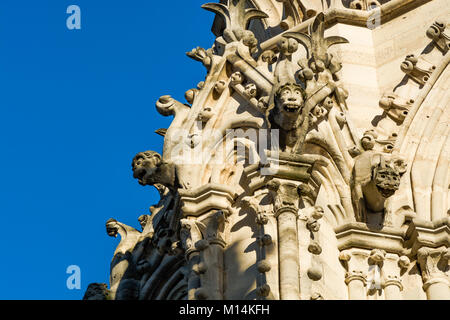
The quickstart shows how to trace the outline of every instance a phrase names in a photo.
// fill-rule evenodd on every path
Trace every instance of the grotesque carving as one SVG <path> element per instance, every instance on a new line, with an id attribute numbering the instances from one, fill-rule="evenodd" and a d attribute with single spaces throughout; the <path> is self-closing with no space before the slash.
<path id="1" fill-rule="evenodd" d="M 133 177 L 137 179 L 142 186 L 149 185 L 161 184 L 171 189 L 176 188 L 176 177 L 175 168 L 174 164 L 164 162 L 161 157 L 157 152 L 151 151 L 147 151 L 138 153 L 134 158 L 132 162 Z"/>
<path id="2" fill-rule="evenodd" d="M 333 93 L 340 104 L 344 99 L 344 90 L 338 90 L 339 86 L 334 81 L 338 78 L 334 75 L 342 68 L 340 63 L 328 50 L 332 45 L 349 42 L 341 37 L 324 37 L 324 16 L 322 12 L 315 19 L 309 34 L 290 32 L 283 34 L 283 38 L 278 44 L 280 55 L 274 73 L 275 82 L 272 97 L 273 102 L 269 104 L 269 114 L 268 119 L 274 128 L 281 129 L 280 136 L 280 146 L 282 151 L 293 152 L 300 152 L 307 134 L 311 127 L 326 115 L 330 111 L 334 104 L 332 97 Z M 292 59 L 292 54 L 298 50 L 298 40 L 307 50 L 307 58 L 299 60 L 300 71 Z M 301 83 L 297 82 L 296 77 L 298 77 Z"/>
<path id="3" fill-rule="evenodd" d="M 219 80 L 219 82 L 218 80 L 214 86 L 214 88 L 215 92 L 219 95 L 222 94 L 226 87 L 226 82 L 223 80 Z"/>
<path id="4" fill-rule="evenodd" d="M 445 54 L 449 51 L 450 47 L 450 36 L 445 33 L 444 32 L 446 27 L 446 23 L 444 21 L 438 20 L 433 23 L 433 24 L 427 31 L 426 33 L 429 38 L 433 40 L 434 44 L 441 50 L 443 54 Z"/>
<path id="5" fill-rule="evenodd" d="M 302 124 L 303 120 L 302 113 L 304 104 L 305 96 L 304 90 L 300 85 L 289 83 L 282 86 L 276 93 L 275 99 L 275 103 L 274 122 L 281 128 L 286 131 L 290 131 L 298 127 Z"/>
<path id="6" fill-rule="evenodd" d="M 355 159 L 355 164 L 353 172 L 352 184 L 353 202 L 355 210 L 360 219 L 365 220 L 367 211 L 376 213 L 383 212 L 386 199 L 390 197 L 399 189 L 401 177 L 406 171 L 406 165 L 402 159 L 379 153 L 372 151 L 366 151 Z"/>
<path id="7" fill-rule="evenodd" d="M 269 112 L 268 119 L 272 124 L 272 128 L 276 129 L 280 129 L 281 142 L 286 143 L 280 147 L 288 151 L 292 150 L 307 129 L 304 126 L 305 119 L 309 111 L 304 108 L 305 104 L 305 92 L 301 86 L 295 83 L 287 83 L 279 88 L 275 94 L 275 107 Z"/>
<path id="8" fill-rule="evenodd" d="M 246 9 L 246 1 L 240 0 L 228 0 L 226 4 L 218 3 L 208 3 L 203 5 L 202 8 L 221 16 L 225 23 L 225 27 L 222 36 L 225 41 L 229 43 L 237 41 L 243 41 L 244 45 L 248 46 L 252 53 L 256 47 L 257 41 L 252 31 L 246 30 L 251 20 L 256 19 L 268 18 L 267 14 L 254 8 L 250 8 Z"/>
<path id="9" fill-rule="evenodd" d="M 245 91 L 246 95 L 250 98 L 255 98 L 257 94 L 257 88 L 255 84 L 253 83 L 247 83 L 245 87 Z"/>
<path id="10" fill-rule="evenodd" d="M 121 240 L 115 251 L 113 259 L 111 263 L 111 272 L 110 277 L 111 297 L 114 299 L 134 299 L 134 294 L 132 297 L 127 294 L 128 290 L 122 290 L 123 286 L 127 287 L 126 283 L 134 283 L 134 291 L 138 289 L 134 279 L 137 275 L 136 270 L 136 264 L 142 254 L 142 250 L 135 250 L 138 244 L 142 234 L 135 229 L 113 219 L 109 219 L 106 223 L 106 230 L 109 236 L 116 237 L 120 234 Z M 119 292 L 119 296 L 115 296 L 117 292 Z"/>
<path id="11" fill-rule="evenodd" d="M 418 65 L 419 59 L 415 55 L 411 54 L 405 57 L 405 61 L 401 65 L 401 70 L 410 78 L 417 83 L 422 86 L 428 81 L 432 73 L 436 67 L 431 65 L 427 70 L 419 67 Z"/>
<path id="12" fill-rule="evenodd" d="M 398 95 L 394 94 L 390 94 L 383 96 L 379 103 L 380 107 L 384 109 L 387 115 L 398 124 L 401 125 L 405 119 L 409 112 L 409 110 L 414 100 L 410 99 L 409 100 L 401 99 Z"/>
<path id="13" fill-rule="evenodd" d="M 388 198 L 392 196 L 399 188 L 401 175 L 402 175 L 398 170 L 398 168 L 391 167 L 391 166 L 380 163 L 374 170 L 373 178 L 376 185 L 377 189 L 384 198 Z"/>

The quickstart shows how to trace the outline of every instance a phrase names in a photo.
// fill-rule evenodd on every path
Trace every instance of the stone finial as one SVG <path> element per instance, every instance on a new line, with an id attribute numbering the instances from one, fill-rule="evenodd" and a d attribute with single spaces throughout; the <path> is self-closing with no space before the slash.
<path id="1" fill-rule="evenodd" d="M 224 19 L 225 25 L 222 36 L 225 41 L 231 42 L 244 40 L 247 45 L 255 46 L 254 42 L 256 39 L 251 31 L 246 30 L 251 20 L 267 18 L 267 14 L 255 8 L 246 8 L 246 0 L 227 0 L 226 4 L 220 3 L 209 3 L 202 5 L 202 8 L 221 16 Z M 251 36 L 249 34 L 250 31 Z"/>
<path id="2" fill-rule="evenodd" d="M 313 58 L 310 66 L 313 71 L 318 71 L 322 68 L 328 68 L 332 62 L 332 55 L 328 54 L 328 49 L 332 46 L 339 44 L 343 44 L 348 43 L 348 40 L 340 36 L 324 37 L 325 29 L 325 17 L 323 13 L 319 13 L 316 17 L 311 27 L 311 34 L 309 35 L 303 33 L 289 32 L 283 34 L 284 37 L 296 39 L 300 43 L 308 50 L 308 58 Z M 336 73 L 340 68 L 335 68 Z"/>

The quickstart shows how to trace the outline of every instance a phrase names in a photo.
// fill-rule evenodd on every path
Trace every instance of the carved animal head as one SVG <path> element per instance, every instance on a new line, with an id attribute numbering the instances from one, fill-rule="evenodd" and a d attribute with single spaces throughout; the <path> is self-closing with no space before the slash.
<path id="1" fill-rule="evenodd" d="M 403 173 L 392 161 L 386 162 L 382 161 L 379 165 L 374 168 L 373 173 L 373 179 L 380 194 L 385 198 L 389 198 L 399 189 L 401 177 Z"/>
<path id="2" fill-rule="evenodd" d="M 234 72 L 231 76 L 231 83 L 234 85 L 240 84 L 242 83 L 244 79 L 242 73 L 238 72 Z"/>
<path id="3" fill-rule="evenodd" d="M 132 164 L 133 173 L 133 177 L 137 179 L 141 185 L 153 185 L 160 182 L 155 176 L 162 162 L 161 156 L 157 152 L 151 151 L 145 151 L 137 154 L 134 158 Z"/>
<path id="4" fill-rule="evenodd" d="M 295 127 L 303 122 L 302 115 L 305 99 L 305 93 L 302 87 L 300 85 L 289 83 L 280 87 L 277 91 L 275 97 L 275 116 L 274 120 L 281 128 L 288 131 L 294 129 Z"/>

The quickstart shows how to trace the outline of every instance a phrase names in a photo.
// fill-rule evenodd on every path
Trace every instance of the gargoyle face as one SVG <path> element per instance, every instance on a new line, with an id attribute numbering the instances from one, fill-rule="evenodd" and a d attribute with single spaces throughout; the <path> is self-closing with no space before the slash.
<path id="1" fill-rule="evenodd" d="M 275 116 L 275 120 L 280 127 L 286 130 L 290 130 L 294 129 L 297 124 L 303 121 L 298 122 L 298 120 L 302 115 L 303 108 L 304 104 L 304 96 L 303 89 L 299 85 L 295 84 L 286 84 L 279 89 L 277 93 L 275 98 L 276 108 L 277 115 Z"/>
<path id="2" fill-rule="evenodd" d="M 243 81 L 243 76 L 240 72 L 236 72 L 231 75 L 231 83 L 234 85 L 241 84 Z"/>
<path id="3" fill-rule="evenodd" d="M 256 97 L 257 93 L 257 89 L 256 84 L 252 83 L 248 83 L 245 87 L 245 92 L 247 95 L 247 96 L 252 98 Z"/>
<path id="4" fill-rule="evenodd" d="M 379 167 L 375 168 L 374 176 L 374 180 L 378 190 L 384 198 L 389 198 L 399 189 L 401 176 L 399 172 L 393 168 L 386 166 L 388 167 Z"/>
<path id="5" fill-rule="evenodd" d="M 161 157 L 159 154 L 153 151 L 142 152 L 137 154 L 133 160 L 132 165 L 133 173 L 133 177 L 136 178 L 141 185 L 153 185 L 159 182 L 155 179 L 155 175 L 159 168 L 162 162 Z"/>

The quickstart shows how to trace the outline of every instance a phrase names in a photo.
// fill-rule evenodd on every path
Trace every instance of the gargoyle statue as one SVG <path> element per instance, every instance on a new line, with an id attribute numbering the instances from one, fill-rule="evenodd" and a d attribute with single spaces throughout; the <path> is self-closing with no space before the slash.
<path id="1" fill-rule="evenodd" d="M 160 184 L 172 190 L 176 189 L 176 172 L 174 163 L 163 162 L 161 155 L 153 151 L 145 151 L 137 154 L 134 158 L 132 162 L 133 177 L 137 179 L 141 185 L 156 185 Z"/>
<path id="2" fill-rule="evenodd" d="M 384 154 L 369 150 L 356 157 L 351 184 L 352 184 L 352 198 L 355 211 L 358 220 L 364 222 L 375 225 L 383 225 L 385 202 L 389 198 L 399 189 L 401 177 L 406 171 L 406 165 L 403 159 L 386 154 Z"/>
<path id="3" fill-rule="evenodd" d="M 110 280 L 110 293 L 111 299 L 121 300 L 136 299 L 139 293 L 139 282 L 136 278 L 136 264 L 142 252 L 137 248 L 141 238 L 142 233 L 131 227 L 119 222 L 114 219 L 109 219 L 106 223 L 106 230 L 109 236 L 116 237 L 120 233 L 121 240 L 115 252 L 111 263 Z"/>
<path id="4" fill-rule="evenodd" d="M 307 130 L 307 128 L 303 128 L 305 118 L 307 118 L 307 111 L 304 107 L 306 97 L 305 92 L 301 86 L 295 83 L 286 83 L 279 88 L 275 94 L 274 100 L 275 106 L 271 111 L 269 115 L 269 121 L 272 125 L 272 129 L 280 129 L 280 143 L 285 142 L 285 145 L 280 146 L 283 151 L 290 151 L 295 145 L 301 137 L 302 132 Z"/>

